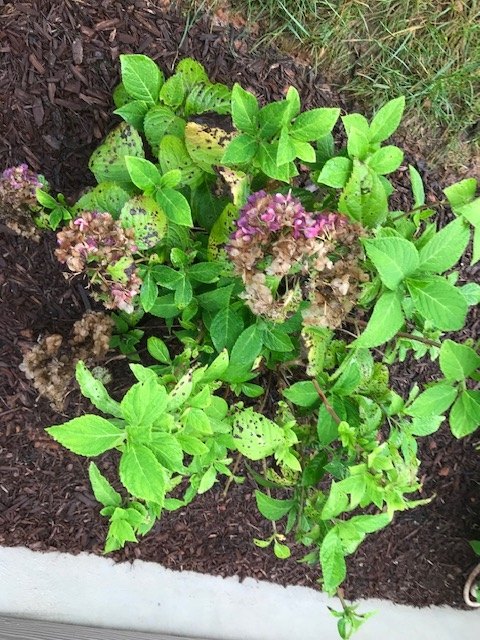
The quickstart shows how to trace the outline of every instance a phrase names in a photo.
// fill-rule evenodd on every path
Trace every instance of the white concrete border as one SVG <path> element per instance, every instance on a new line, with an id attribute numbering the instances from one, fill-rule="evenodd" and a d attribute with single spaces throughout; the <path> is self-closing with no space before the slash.
<path id="1" fill-rule="evenodd" d="M 85 554 L 77 556 L 60 553 L 41 553 L 22 548 L 0 548 L 0 614 L 51 621 L 207 638 L 215 640 L 338 640 L 335 622 L 325 606 L 327 602 L 338 609 L 338 602 L 328 600 L 323 594 L 304 587 L 284 587 L 247 578 L 242 584 L 235 578 L 222 578 L 188 572 L 175 572 L 153 563 L 142 562 L 115 564 L 111 559 Z M 459 611 L 443 607 L 420 609 L 394 605 L 385 601 L 362 601 L 360 609 L 378 611 L 356 636 L 356 640 L 438 640 L 480 640 L 480 611 Z"/>

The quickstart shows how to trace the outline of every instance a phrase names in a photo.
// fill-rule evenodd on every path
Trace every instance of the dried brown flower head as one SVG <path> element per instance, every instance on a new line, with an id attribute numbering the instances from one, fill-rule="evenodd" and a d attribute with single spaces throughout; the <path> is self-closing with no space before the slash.
<path id="1" fill-rule="evenodd" d="M 87 312 L 82 318 L 74 323 L 70 339 L 66 340 L 59 334 L 47 335 L 28 352 L 24 356 L 20 368 L 38 391 L 42 395 L 49 399 L 53 408 L 60 411 L 62 410 L 66 393 L 71 389 L 77 362 L 82 360 L 91 365 L 96 364 L 102 361 L 109 349 L 109 343 L 114 323 L 111 318 L 102 313 L 94 312 Z"/>

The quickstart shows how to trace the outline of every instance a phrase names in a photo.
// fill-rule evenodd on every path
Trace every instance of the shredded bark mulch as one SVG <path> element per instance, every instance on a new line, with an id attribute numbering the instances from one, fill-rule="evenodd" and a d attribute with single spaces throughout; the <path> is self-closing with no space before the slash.
<path id="1" fill-rule="evenodd" d="M 213 79 L 231 84 L 237 80 L 266 100 L 280 98 L 291 83 L 300 90 L 305 107 L 334 104 L 344 106 L 344 102 L 310 70 L 275 50 L 252 50 L 252 42 L 242 32 L 199 16 L 189 29 L 190 18 L 146 0 L 123 2 L 81 0 L 0 2 L 0 168 L 25 161 L 45 175 L 55 188 L 72 197 L 93 180 L 86 167 L 90 153 L 113 124 L 111 94 L 118 80 L 118 55 L 123 52 L 147 53 L 168 72 L 182 56 L 192 55 L 204 64 Z M 44 434 L 43 428 L 80 414 L 88 408 L 76 391 L 69 394 L 63 415 L 54 412 L 45 400 L 38 397 L 19 369 L 23 352 L 47 331 L 66 335 L 90 304 L 80 283 L 65 278 L 53 255 L 54 235 L 47 233 L 39 245 L 2 232 L 0 242 L 0 543 L 9 546 L 24 545 L 33 549 L 101 553 L 107 526 L 91 493 L 87 473 L 88 462 L 65 451 Z M 423 497 L 432 496 L 430 505 L 398 515 L 390 528 L 371 536 L 350 561 L 346 593 L 350 597 L 375 596 L 415 605 L 442 604 L 461 605 L 463 583 L 476 559 L 466 540 L 480 536 L 480 455 L 475 450 L 479 436 L 456 441 L 445 426 L 434 436 L 423 439 L 420 448 L 424 484 Z M 145 539 L 114 555 L 117 560 L 143 558 L 171 568 L 266 579 L 285 584 L 316 585 L 316 571 L 294 562 L 304 551 L 296 548 L 290 561 L 277 561 L 271 552 L 254 547 L 251 538 L 270 535 L 269 525 L 258 515 L 253 497 L 254 485 L 248 478 L 243 485 L 232 485 L 225 497 L 219 485 L 185 509 L 165 516 Z M 396 367 L 393 382 L 399 388 L 409 388 L 413 377 L 420 383 L 429 379 L 431 368 L 412 362 Z M 115 470 L 115 453 L 102 456 L 99 466 L 108 474 Z M 478 313 L 472 313 L 463 337 L 478 335 Z M 127 383 L 120 373 L 114 384 L 117 390 Z"/>

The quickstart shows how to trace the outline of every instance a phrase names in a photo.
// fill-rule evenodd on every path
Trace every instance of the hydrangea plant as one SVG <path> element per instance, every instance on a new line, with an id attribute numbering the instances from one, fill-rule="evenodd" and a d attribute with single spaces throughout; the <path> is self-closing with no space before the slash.
<path id="1" fill-rule="evenodd" d="M 51 436 L 74 452 L 90 458 L 112 448 L 120 452 L 119 476 L 125 492 L 116 492 L 92 461 L 89 472 L 93 490 L 110 522 L 106 551 L 112 550 L 147 533 L 163 512 L 181 508 L 225 476 L 241 482 L 236 473 L 241 456 L 258 488 L 254 495 L 260 513 L 273 524 L 272 537 L 254 542 L 286 559 L 295 541 L 308 549 L 303 561 L 319 566 L 323 589 L 341 595 L 342 612 L 336 612 L 341 638 L 347 638 L 366 619 L 342 599 L 341 585 L 346 575 L 346 557 L 355 551 L 367 535 L 389 525 L 397 512 L 428 502 L 434 496 L 419 498 L 418 438 L 433 434 L 448 417 L 454 437 L 465 437 L 480 426 L 480 354 L 474 341 L 457 342 L 452 333 L 463 328 L 469 308 L 480 301 L 480 284 L 459 284 L 457 267 L 473 238 L 472 265 L 480 259 L 480 206 L 475 179 L 467 179 L 445 188 L 445 201 L 427 204 L 422 179 L 415 166 L 408 165 L 412 191 L 410 208 L 392 211 L 388 203 L 395 190 L 395 173 L 404 163 L 403 151 L 388 142 L 401 120 L 405 100 L 400 97 L 379 108 L 370 122 L 358 112 L 341 116 L 338 108 L 302 110 L 299 93 L 291 86 L 284 100 L 261 106 L 256 97 L 236 83 L 232 89 L 210 81 L 200 63 L 183 59 L 168 80 L 154 62 L 141 54 L 121 56 L 122 80 L 114 94 L 117 115 L 123 118 L 91 157 L 90 167 L 98 183 L 66 210 L 72 221 L 58 233 L 58 256 L 74 273 L 86 272 L 104 305 L 129 313 L 125 331 L 134 330 L 137 319 L 146 312 L 163 320 L 168 341 L 150 335 L 146 346 L 156 365 L 130 365 L 137 381 L 119 403 L 80 362 L 76 376 L 83 392 L 106 417 L 87 415 L 48 429 Z M 414 380 L 408 395 L 401 396 L 389 385 L 389 365 L 407 356 L 428 357 L 440 364 L 437 376 L 420 387 Z M 448 224 L 439 230 L 435 215 L 440 206 L 448 212 Z M 59 202 L 38 188 L 39 207 Z M 274 392 L 283 399 L 266 412 L 266 395 Z M 336 131 L 343 125 L 347 144 L 336 144 Z"/>

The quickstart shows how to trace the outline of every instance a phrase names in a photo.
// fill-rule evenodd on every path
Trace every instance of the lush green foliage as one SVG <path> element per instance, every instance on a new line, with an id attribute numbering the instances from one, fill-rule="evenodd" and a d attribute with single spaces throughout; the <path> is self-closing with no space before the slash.
<path id="1" fill-rule="evenodd" d="M 238 84 L 232 90 L 210 82 L 202 66 L 190 59 L 181 61 L 168 81 L 154 62 L 141 55 L 122 55 L 122 83 L 115 92 L 116 113 L 125 119 L 93 154 L 89 165 L 99 183 L 69 209 L 75 220 L 59 234 L 63 261 L 80 267 L 115 290 L 110 306 L 117 307 L 115 345 L 139 362 L 135 348 L 143 334 L 136 326 L 145 312 L 162 319 L 164 340 L 150 336 L 147 346 L 157 365 L 130 365 L 137 381 L 118 403 L 80 362 L 76 375 L 82 391 L 107 418 L 89 414 L 47 430 L 57 441 L 82 456 L 93 457 L 113 448 L 120 452 L 119 475 L 125 494 L 117 492 L 92 461 L 90 475 L 93 491 L 110 523 L 106 552 L 146 534 L 163 511 L 178 509 L 212 487 L 219 474 L 236 478 L 229 466 L 234 456 L 243 456 L 258 487 L 255 496 L 259 512 L 273 523 L 273 535 L 254 544 L 272 548 L 278 558 L 287 558 L 294 539 L 309 549 L 303 561 L 321 566 L 323 588 L 333 594 L 346 577 L 346 557 L 357 549 L 366 536 L 388 525 L 396 512 L 420 505 L 416 438 L 434 433 L 448 417 L 455 437 L 467 436 L 480 426 L 479 356 L 476 344 L 458 342 L 443 333 L 462 329 L 470 306 L 480 302 L 480 286 L 472 282 L 458 287 L 455 268 L 473 238 L 473 264 L 480 259 L 480 200 L 475 179 L 464 180 L 444 190 L 452 220 L 438 232 L 434 206 L 426 205 L 423 181 L 414 166 L 409 167 L 414 203 L 410 211 L 390 211 L 389 200 L 395 189 L 388 176 L 403 164 L 403 151 L 387 142 L 399 124 L 404 108 L 404 98 L 394 99 L 378 110 L 370 122 L 359 113 L 341 116 L 347 145 L 338 149 L 333 133 L 341 110 L 332 108 L 302 112 L 299 93 L 291 87 L 283 101 L 263 106 Z M 389 387 L 388 364 L 407 357 L 439 359 L 439 375 L 422 389 L 415 383 L 405 399 Z M 121 248 L 100 268 L 100 246 L 89 249 L 89 228 L 106 220 L 84 215 L 85 211 L 111 214 L 105 246 Z M 345 639 L 364 619 L 346 604 L 337 624 Z M 297 259 L 277 265 L 283 242 L 288 246 Z M 280 210 L 293 216 L 290 229 L 274 218 Z M 269 395 L 282 398 L 270 409 Z M 269 313 L 281 309 L 282 320 Z M 311 288 L 305 293 L 307 275 Z"/>

